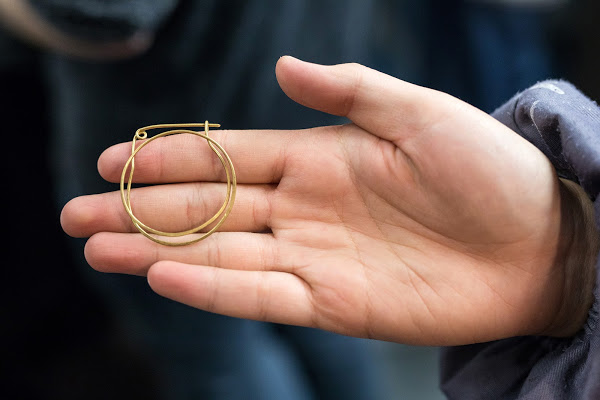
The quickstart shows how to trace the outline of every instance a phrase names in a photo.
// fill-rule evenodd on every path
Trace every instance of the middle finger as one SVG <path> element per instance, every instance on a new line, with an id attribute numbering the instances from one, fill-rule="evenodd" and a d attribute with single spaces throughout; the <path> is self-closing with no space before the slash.
<path id="1" fill-rule="evenodd" d="M 190 229 L 200 225 L 213 216 L 223 204 L 226 193 L 226 185 L 221 183 L 182 183 L 139 188 L 131 190 L 131 204 L 133 213 L 141 222 L 155 229 L 168 232 L 178 232 Z M 98 232 L 138 232 L 123 206 L 120 191 L 78 197 L 72 200 L 65 206 L 61 218 L 65 230 L 69 235 L 77 237 L 88 237 Z M 272 185 L 238 185 L 236 197 L 231 213 L 219 229 L 223 231 L 263 232 L 269 230 L 271 210 L 271 194 L 277 189 Z"/>

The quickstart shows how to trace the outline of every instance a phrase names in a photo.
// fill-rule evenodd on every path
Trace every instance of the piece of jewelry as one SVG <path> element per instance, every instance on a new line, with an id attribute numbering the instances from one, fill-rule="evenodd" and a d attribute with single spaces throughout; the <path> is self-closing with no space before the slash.
<path id="1" fill-rule="evenodd" d="M 170 246 L 182 246 L 198 242 L 206 238 L 216 231 L 224 222 L 231 212 L 235 199 L 237 182 L 234 167 L 228 154 L 222 146 L 209 136 L 209 128 L 221 127 L 217 124 L 206 122 L 202 123 L 168 124 L 161 124 L 148 126 L 138 129 L 133 137 L 131 155 L 123 167 L 120 183 L 121 198 L 125 209 L 135 227 L 147 238 L 159 244 Z M 182 133 L 195 135 L 204 138 L 210 148 L 218 157 L 226 173 L 227 185 L 226 197 L 221 207 L 212 217 L 202 224 L 194 228 L 179 232 L 165 232 L 149 227 L 138 219 L 132 212 L 130 193 L 134 170 L 135 156 L 142 148 L 154 140 L 162 137 Z M 179 237 L 196 233 L 214 223 L 214 225 L 207 231 L 199 236 L 187 241 L 169 241 L 159 238 L 153 235 L 168 237 Z M 148 131 L 153 129 L 170 129 L 148 139 Z M 204 127 L 204 133 L 188 129 L 187 128 Z M 145 140 L 137 148 L 136 147 L 136 140 Z M 129 175 L 126 187 L 125 178 L 129 168 Z"/>

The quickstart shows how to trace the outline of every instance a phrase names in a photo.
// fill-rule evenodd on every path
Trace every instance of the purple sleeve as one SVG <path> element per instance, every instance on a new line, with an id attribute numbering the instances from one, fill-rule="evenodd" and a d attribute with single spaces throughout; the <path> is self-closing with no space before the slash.
<path id="1" fill-rule="evenodd" d="M 596 285 L 594 289 L 594 302 L 585 325 L 575 337 L 562 339 L 543 337 L 517 337 L 486 343 L 446 348 L 442 350 L 441 365 L 441 387 L 449 399 L 583 399 L 600 400 L 600 328 L 598 321 L 600 290 L 600 263 L 596 263 Z M 562 81 L 546 81 L 537 84 L 514 97 L 494 112 L 493 116 L 539 148 L 552 162 L 560 176 L 578 182 L 595 203 L 596 225 L 600 227 L 600 200 L 598 196 L 600 189 L 600 108 L 569 83 Z"/>

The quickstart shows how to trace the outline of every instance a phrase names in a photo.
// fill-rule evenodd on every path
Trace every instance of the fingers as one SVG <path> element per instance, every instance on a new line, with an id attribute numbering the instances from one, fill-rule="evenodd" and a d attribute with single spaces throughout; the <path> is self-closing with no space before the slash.
<path id="1" fill-rule="evenodd" d="M 149 284 L 156 293 L 171 299 L 207 311 L 234 317 L 296 325 L 311 326 L 312 307 L 310 287 L 297 276 L 283 272 L 261 271 L 245 271 L 222 269 L 211 267 L 184 264 L 164 261 L 152 266 L 148 274 Z"/>
<path id="2" fill-rule="evenodd" d="M 344 64 L 332 66 L 326 66 L 304 62 L 287 55 L 279 60 L 276 68 L 277 78 L 282 89 L 292 100 L 311 108 L 332 114 L 347 117 L 363 129 L 385 139 L 394 142 L 421 130 L 421 126 L 426 126 L 435 114 L 428 113 L 432 106 L 439 108 L 450 100 L 459 101 L 442 93 L 405 82 L 363 66 L 356 64 Z"/>
<path id="3" fill-rule="evenodd" d="M 95 269 L 102 272 L 120 273 L 136 275 L 145 275 L 152 264 L 162 260 L 169 260 L 191 264 L 216 266 L 227 269 L 252 270 L 280 270 L 288 268 L 281 263 L 279 255 L 281 251 L 272 234 L 263 234 L 240 232 L 218 232 L 200 242 L 191 245 L 180 247 L 171 247 L 158 244 L 138 234 L 101 232 L 92 236 L 86 244 L 85 249 L 86 260 Z"/>
<path id="4" fill-rule="evenodd" d="M 134 215 L 145 224 L 155 229 L 168 232 L 180 232 L 200 225 L 213 216 L 223 204 L 226 194 L 226 185 L 215 183 L 185 183 L 139 188 L 131 190 L 131 203 Z M 66 233 L 75 237 L 87 237 L 99 232 L 137 232 L 124 208 L 121 197 L 121 193 L 118 191 L 75 198 L 65 205 L 61 214 L 61 223 Z M 231 213 L 219 229 L 221 231 L 238 231 L 261 232 L 269 229 L 271 210 L 271 195 L 275 189 L 269 185 L 238 185 L 236 197 Z"/>
<path id="5" fill-rule="evenodd" d="M 442 93 L 407 83 L 363 66 L 352 64 L 325 66 L 303 62 L 290 57 L 282 57 L 278 62 L 276 72 L 281 87 L 290 98 L 306 106 L 332 114 L 346 116 L 363 129 L 382 138 L 395 142 L 420 132 L 427 126 L 439 120 L 441 114 L 452 113 L 460 101 Z M 136 170 L 134 181 L 142 183 L 156 183 L 202 181 L 225 181 L 225 170 L 204 139 L 193 135 L 181 134 L 162 138 L 150 144 L 138 153 L 135 158 Z M 305 149 L 296 145 L 307 138 L 302 131 L 215 131 L 210 134 L 226 150 L 234 164 L 239 183 L 278 183 L 284 173 L 287 159 Z M 131 152 L 130 144 L 125 143 L 108 148 L 99 159 L 98 168 L 102 176 L 109 181 L 118 182 L 121 177 L 122 169 Z"/>
<path id="6" fill-rule="evenodd" d="M 203 138 L 188 134 L 179 134 L 161 138 L 149 144 L 139 151 L 135 157 L 135 167 L 134 181 L 144 183 L 190 182 L 195 181 L 225 181 L 226 175 L 222 164 Z M 292 151 L 291 147 L 303 137 L 299 132 L 290 131 L 210 131 L 210 137 L 214 139 L 225 149 L 232 161 L 236 172 L 238 183 L 277 183 L 282 175 L 287 151 Z M 112 182 L 120 182 L 123 167 L 131 154 L 131 143 L 123 143 L 109 148 L 99 157 L 98 168 L 103 178 Z"/>

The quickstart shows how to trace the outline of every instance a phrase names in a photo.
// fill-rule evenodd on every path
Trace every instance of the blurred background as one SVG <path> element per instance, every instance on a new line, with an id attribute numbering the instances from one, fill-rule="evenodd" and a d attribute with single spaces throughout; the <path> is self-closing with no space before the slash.
<path id="1" fill-rule="evenodd" d="M 60 207 L 72 196 L 109 189 L 95 172 L 97 154 L 109 144 L 128 140 L 139 125 L 206 118 L 222 122 L 226 128 L 298 128 L 341 122 L 287 102 L 276 86 L 273 67 L 279 55 L 291 54 L 310 61 L 333 63 L 356 61 L 408 81 L 446 91 L 489 112 L 520 90 L 548 77 L 571 81 L 594 100 L 600 99 L 600 36 L 595 20 L 600 10 L 598 1 L 490 0 L 364 1 L 360 2 L 264 1 L 171 1 L 1 0 L 0 9 L 4 17 L 0 34 L 0 110 L 2 125 L 3 208 L 7 222 L 1 314 L 2 371 L 0 397 L 8 399 L 209 399 L 236 398 L 230 386 L 240 386 L 239 398 L 352 398 L 443 399 L 438 387 L 437 349 L 370 341 L 356 341 L 306 330 L 289 330 L 210 316 L 160 300 L 146 287 L 144 278 L 101 275 L 85 265 L 81 251 L 83 242 L 66 237 L 59 225 Z M 25 10 L 53 26 L 66 37 L 92 44 L 91 51 L 67 40 L 52 49 L 53 34 L 40 39 L 18 27 Z M 103 44 L 129 40 L 124 49 Z M 323 384 L 323 375 L 336 384 Z M 211 53 L 212 62 L 202 56 Z"/>

